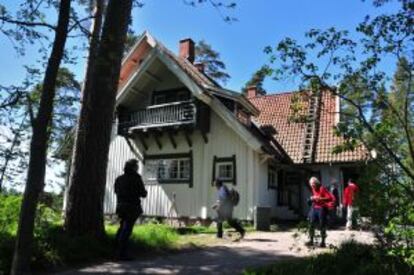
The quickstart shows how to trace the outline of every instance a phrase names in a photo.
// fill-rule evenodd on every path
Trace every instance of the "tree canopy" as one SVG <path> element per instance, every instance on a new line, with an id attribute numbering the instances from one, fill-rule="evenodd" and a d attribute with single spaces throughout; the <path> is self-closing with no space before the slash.
<path id="1" fill-rule="evenodd" d="M 226 66 L 224 62 L 220 59 L 220 53 L 213 49 L 212 46 L 205 41 L 201 40 L 196 43 L 195 49 L 195 62 L 200 63 L 204 65 L 204 70 L 205 74 L 214 80 L 223 84 L 226 84 L 229 79 L 230 79 L 230 75 L 226 71 Z"/>
<path id="2" fill-rule="evenodd" d="M 404 257 L 407 262 L 414 265 L 413 239 L 408 237 L 413 235 L 414 213 L 414 169 L 413 165 L 414 155 L 414 127 L 413 123 L 414 101 L 413 77 L 414 69 L 414 3 L 410 1 L 400 0 L 398 10 L 392 13 L 381 13 L 372 17 L 368 15 L 354 30 L 359 35 L 350 35 L 350 30 L 338 30 L 333 27 L 324 30 L 312 29 L 305 33 L 305 43 L 299 43 L 294 39 L 289 37 L 282 40 L 273 47 L 266 47 L 265 51 L 268 55 L 273 77 L 278 80 L 294 77 L 301 79 L 302 87 L 311 91 L 314 96 L 322 90 L 329 90 L 334 95 L 340 98 L 342 105 L 340 113 L 342 120 L 336 127 L 337 133 L 344 138 L 344 143 L 336 147 L 334 152 L 348 151 L 362 145 L 372 152 L 373 175 L 366 171 L 368 184 L 364 187 L 375 195 L 366 197 L 365 205 L 375 205 L 375 221 L 380 222 L 382 233 L 387 236 L 386 247 L 390 252 Z M 394 60 L 398 65 L 394 76 L 384 60 Z M 374 1 L 374 5 L 380 7 L 390 1 Z"/>

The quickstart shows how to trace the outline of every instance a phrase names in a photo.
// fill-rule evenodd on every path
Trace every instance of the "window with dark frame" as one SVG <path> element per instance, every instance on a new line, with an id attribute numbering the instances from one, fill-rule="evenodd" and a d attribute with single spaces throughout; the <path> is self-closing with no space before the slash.
<path id="1" fill-rule="evenodd" d="M 224 157 L 220 158 L 215 156 L 213 160 L 213 180 L 215 179 L 219 179 L 223 181 L 225 183 L 231 183 L 235 186 L 237 182 L 236 177 L 236 156 L 234 155 L 230 157 Z"/>
<path id="2" fill-rule="evenodd" d="M 273 166 L 269 165 L 268 168 L 268 189 L 277 189 L 277 183 L 278 173 L 277 169 Z"/>
<path id="3" fill-rule="evenodd" d="M 156 182 L 161 184 L 166 183 L 184 183 L 189 184 L 192 188 L 192 168 L 193 170 L 192 152 L 190 151 L 189 153 L 156 155 L 151 155 L 145 156 L 144 171 L 144 182 Z"/>
<path id="4" fill-rule="evenodd" d="M 225 181 L 233 181 L 233 163 L 231 162 L 225 163 L 227 162 L 222 162 L 224 163 L 217 163 L 217 170 L 218 172 L 217 177 L 222 180 Z"/>

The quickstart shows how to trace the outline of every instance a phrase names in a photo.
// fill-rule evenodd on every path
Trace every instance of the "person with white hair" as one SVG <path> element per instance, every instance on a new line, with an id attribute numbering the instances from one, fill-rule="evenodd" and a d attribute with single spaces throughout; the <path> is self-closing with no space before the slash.
<path id="1" fill-rule="evenodd" d="M 311 177 L 309 181 L 312 193 L 310 200 L 312 203 L 312 207 L 310 217 L 309 240 L 306 244 L 313 247 L 314 243 L 315 228 L 318 224 L 321 234 L 321 240 L 320 247 L 326 247 L 325 241 L 327 236 L 326 231 L 326 223 L 327 213 L 328 209 L 332 207 L 335 199 L 333 197 L 325 187 L 321 185 L 320 181 L 315 177 Z"/>

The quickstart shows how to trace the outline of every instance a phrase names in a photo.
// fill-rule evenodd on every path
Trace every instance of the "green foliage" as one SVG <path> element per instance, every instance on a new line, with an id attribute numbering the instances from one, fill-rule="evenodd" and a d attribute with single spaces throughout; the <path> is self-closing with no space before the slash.
<path id="1" fill-rule="evenodd" d="M 300 275 L 304 274 L 311 275 L 350 275 L 403 275 L 410 274 L 411 270 L 408 266 L 403 263 L 399 262 L 397 258 L 385 255 L 381 250 L 375 247 L 367 245 L 351 242 L 343 244 L 338 250 L 333 253 L 328 253 L 302 259 L 296 259 L 288 260 L 266 267 L 255 269 L 249 269 L 244 272 L 245 275 L 263 275 L 267 274 L 278 275 Z"/>
<path id="2" fill-rule="evenodd" d="M 13 253 L 20 210 L 20 205 L 23 198 L 19 195 L 8 195 L 0 194 L 0 271 L 9 272 Z M 35 252 L 33 262 L 37 264 L 41 262 L 53 262 L 57 261 L 56 254 L 47 241 L 50 236 L 50 229 L 55 227 L 60 220 L 60 213 L 43 204 L 38 204 L 37 213 L 35 221 L 35 228 L 34 232 L 35 240 Z"/>
<path id="3" fill-rule="evenodd" d="M 70 265 L 91 262 L 103 259 L 108 259 L 114 257 L 114 252 L 115 236 L 118 229 L 118 225 L 108 225 L 106 228 L 107 238 L 99 240 L 85 236 L 69 236 L 63 229 L 61 224 L 60 213 L 42 204 L 38 209 L 38 214 L 36 218 L 34 249 L 31 266 L 36 270 L 52 269 L 64 265 Z M 149 223 L 143 225 L 135 226 L 131 240 L 131 250 L 135 253 L 140 254 L 151 251 L 163 251 L 177 248 L 179 236 L 176 230 L 166 225 L 154 223 Z M 0 217 L 0 226 L 6 230 L 0 230 L 0 274 L 2 270 L 6 275 L 10 268 L 13 252 L 19 209 L 21 198 L 16 196 L 4 197 L 3 195 L 0 202 L 0 213 L 12 212 L 7 218 L 2 215 Z M 4 226 L 11 223 L 11 226 Z M 9 201 L 6 203 L 1 203 L 5 201 Z"/>
<path id="4" fill-rule="evenodd" d="M 216 81 L 220 82 L 224 84 L 229 80 L 230 76 L 226 71 L 226 66 L 220 58 L 220 53 L 216 51 L 207 43 L 203 39 L 197 42 L 195 49 L 195 62 L 204 64 L 204 72 L 210 77 Z"/>
<path id="5" fill-rule="evenodd" d="M 364 200 L 360 204 L 361 214 L 369 219 L 378 230 L 379 241 L 390 254 L 400 256 L 408 263 L 413 264 L 412 218 L 410 214 L 413 207 L 414 194 L 414 57 L 412 49 L 414 38 L 413 12 L 414 8 L 412 1 L 399 0 L 397 9 L 387 13 L 380 9 L 387 0 L 373 1 L 378 10 L 375 16 L 367 16 L 355 29 L 358 35 L 350 35 L 349 30 L 338 30 L 332 27 L 325 30 L 310 29 L 305 35 L 305 41 L 302 45 L 292 38 L 285 38 L 273 47 L 268 47 L 264 50 L 269 56 L 269 62 L 274 78 L 279 79 L 294 77 L 300 77 L 303 86 L 312 91 L 327 90 L 341 99 L 341 121 L 336 127 L 336 133 L 343 137 L 344 143 L 334 148 L 333 153 L 351 151 L 360 146 L 364 146 L 369 152 L 376 152 L 376 158 L 371 161 L 372 166 L 364 170 L 363 177 L 360 181 L 362 189 L 361 196 Z M 387 69 L 391 59 L 397 63 L 397 69 L 393 77 Z M 299 114 L 304 107 L 292 100 L 292 113 Z M 299 115 L 293 122 L 304 122 Z"/>
<path id="6" fill-rule="evenodd" d="M 21 200 L 21 196 L 12 196 L 4 195 L 0 194 L 0 233 L 7 234 L 13 234 L 17 228 L 17 224 L 19 216 Z"/>
<path id="7" fill-rule="evenodd" d="M 135 246 L 145 250 L 164 250 L 169 248 L 173 248 L 178 240 L 179 235 L 174 229 L 167 225 L 158 223 L 151 223 L 153 222 L 142 225 L 136 226 L 135 225 L 131 239 L 131 240 L 134 245 Z M 114 238 L 118 227 L 119 226 L 106 226 L 106 230 L 110 238 Z"/>
<path id="8" fill-rule="evenodd" d="M 178 235 L 174 229 L 166 225 L 150 223 L 143 226 L 139 226 L 135 227 L 133 232 L 132 241 L 141 246 L 144 246 L 150 248 L 163 250 L 163 249 L 171 247 L 176 243 L 178 239 Z"/>
<path id="9" fill-rule="evenodd" d="M 27 168 L 28 162 L 28 146 L 31 136 L 31 112 L 35 115 L 38 109 L 40 99 L 41 85 L 37 82 L 29 91 L 25 91 L 17 104 L 7 109 L 8 113 L 3 116 L 10 118 L 10 121 L 5 121 L 0 118 L 0 126 L 4 126 L 7 129 L 6 134 L 0 134 L 0 140 L 5 139 L 5 142 L 0 142 L 0 186 L 7 182 L 7 187 L 13 186 L 19 184 L 23 181 L 22 175 Z M 63 143 L 68 133 L 74 126 L 76 122 L 79 110 L 80 98 L 80 84 L 75 78 L 74 74 L 66 68 L 60 68 L 58 74 L 56 86 L 57 90 L 55 101 L 52 124 L 49 128 L 50 135 L 49 144 L 52 152 Z M 48 158 L 48 166 L 55 164 L 56 159 L 52 158 Z M 41 74 L 37 71 L 33 71 L 32 77 L 35 79 Z"/>
<path id="10" fill-rule="evenodd" d="M 264 88 L 263 89 L 263 84 L 266 78 L 271 75 L 272 71 L 270 67 L 266 65 L 264 65 L 256 71 L 255 71 L 251 77 L 246 83 L 242 89 L 242 93 L 246 95 L 247 89 L 250 86 L 256 86 L 257 91 L 262 94 L 266 94 L 266 92 Z"/>

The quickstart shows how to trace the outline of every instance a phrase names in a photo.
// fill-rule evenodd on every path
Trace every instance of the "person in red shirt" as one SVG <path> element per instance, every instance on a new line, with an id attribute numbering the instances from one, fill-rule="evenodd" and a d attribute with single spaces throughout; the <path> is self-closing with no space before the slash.
<path id="1" fill-rule="evenodd" d="M 325 187 L 321 185 L 320 181 L 315 177 L 311 177 L 309 181 L 310 187 L 311 187 L 312 195 L 310 199 L 312 203 L 312 207 L 310 215 L 310 227 L 309 234 L 310 240 L 305 244 L 312 246 L 314 243 L 315 227 L 318 223 L 321 234 L 321 240 L 320 247 L 326 247 L 325 241 L 327 236 L 326 231 L 326 220 L 328 208 L 331 207 L 333 197 Z"/>
<path id="2" fill-rule="evenodd" d="M 348 182 L 345 187 L 343 195 L 343 205 L 346 210 L 346 229 L 348 230 L 352 229 L 353 218 L 354 202 L 356 194 L 359 190 L 359 187 L 354 183 L 352 179 L 349 179 Z"/>

